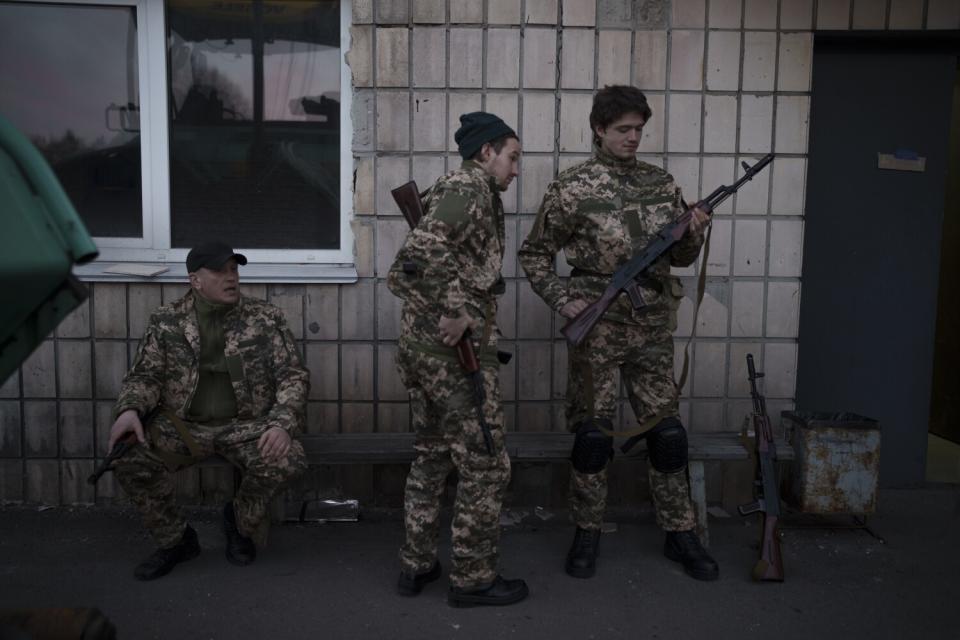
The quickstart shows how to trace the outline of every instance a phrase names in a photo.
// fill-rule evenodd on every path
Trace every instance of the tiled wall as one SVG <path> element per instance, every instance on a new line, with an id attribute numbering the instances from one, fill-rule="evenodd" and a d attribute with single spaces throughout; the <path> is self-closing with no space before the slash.
<path id="1" fill-rule="evenodd" d="M 707 292 L 699 315 L 681 412 L 693 432 L 737 430 L 749 406 L 744 357 L 752 351 L 764 370 L 770 415 L 792 405 L 795 382 L 813 29 L 960 29 L 960 1 L 943 0 L 353 0 L 353 47 L 348 56 L 354 80 L 355 229 L 359 282 L 354 285 L 248 286 L 247 293 L 268 299 L 284 308 L 312 372 L 309 433 L 407 431 L 409 422 L 406 394 L 393 365 L 399 308 L 383 279 L 407 228 L 388 191 L 412 177 L 423 187 L 460 162 L 453 139 L 458 114 L 482 108 L 496 113 L 519 131 L 525 151 L 521 175 L 507 193 L 507 288 L 498 316 L 506 347 L 516 355 L 502 373 L 508 429 L 562 430 L 566 346 L 558 334 L 559 321 L 529 288 L 515 259 L 517 246 L 529 230 L 543 191 L 556 172 L 589 156 L 590 138 L 587 121 L 593 90 L 611 83 L 634 83 L 645 91 L 654 111 L 641 146 L 642 159 L 670 170 L 690 200 L 738 177 L 738 163 L 774 150 L 777 162 L 718 210 L 709 258 Z M 90 301 L 73 314 L 0 390 L 0 501 L 58 504 L 110 499 L 118 492 L 111 478 L 102 481 L 95 493 L 84 481 L 104 447 L 112 402 L 151 310 L 186 290 L 177 286 L 96 284 Z M 403 472 L 356 467 L 319 481 L 397 496 Z M 216 470 L 180 474 L 181 492 L 188 496 L 220 491 L 229 480 Z M 681 270 L 688 293 L 679 314 L 677 364 L 691 329 L 695 269 Z M 540 488 L 547 468 L 515 473 L 515 491 Z M 620 493 L 635 493 L 643 480 L 628 473 L 619 481 Z M 553 479 L 553 492 L 562 498 L 562 483 Z M 621 421 L 633 418 L 624 400 Z"/>

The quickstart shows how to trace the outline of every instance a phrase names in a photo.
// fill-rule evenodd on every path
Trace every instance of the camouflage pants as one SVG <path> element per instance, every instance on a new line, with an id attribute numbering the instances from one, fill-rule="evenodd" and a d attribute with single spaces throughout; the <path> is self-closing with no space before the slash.
<path id="1" fill-rule="evenodd" d="M 459 476 L 452 523 L 452 554 L 451 585 L 458 587 L 472 587 L 489 583 L 496 576 L 499 551 L 499 521 L 503 496 L 510 477 L 510 460 L 505 448 L 499 381 L 496 366 L 483 366 L 482 372 L 485 395 L 484 416 L 490 428 L 494 447 L 492 456 L 487 453 L 471 393 L 473 389 L 455 361 L 447 361 L 401 346 L 397 357 L 401 375 L 410 395 L 412 417 L 416 434 L 415 445 L 416 456 L 407 478 L 404 501 L 406 538 L 400 552 L 400 561 L 404 570 L 418 573 L 428 570 L 436 560 L 439 534 L 440 501 L 448 475 L 455 469 Z"/>
<path id="2" fill-rule="evenodd" d="M 664 411 L 669 416 L 678 414 L 677 391 L 673 376 L 673 339 L 668 328 L 652 329 L 601 321 L 594 328 L 580 347 L 570 350 L 568 359 L 567 418 L 570 427 L 592 415 L 613 420 L 616 416 L 619 385 L 617 371 L 622 377 L 630 403 L 639 424 Z M 681 531 L 694 528 L 695 522 L 686 469 L 673 473 L 659 472 L 649 465 L 648 476 L 657 522 L 665 531 Z M 607 469 L 591 475 L 571 469 L 569 505 L 577 526 L 594 530 L 601 526 L 606 504 L 607 486 Z"/>
<path id="3" fill-rule="evenodd" d="M 243 479 L 233 499 L 238 528 L 242 534 L 249 536 L 260 546 L 264 545 L 269 525 L 268 510 L 271 501 L 284 484 L 306 469 L 306 457 L 301 444 L 294 439 L 286 456 L 279 460 L 266 461 L 260 455 L 257 444 L 260 437 L 267 429 L 265 421 L 234 421 L 222 426 L 209 426 L 186 423 L 199 448 L 200 458 L 176 463 L 164 458 L 162 451 L 181 457 L 190 455 L 189 449 L 167 416 L 158 415 L 147 430 L 150 448 L 138 445 L 116 463 L 115 472 L 119 483 L 141 514 L 144 524 L 160 547 L 170 547 L 180 540 L 187 524 L 175 501 L 175 485 L 169 473 L 178 468 L 184 468 L 214 454 L 221 455 L 242 471 Z"/>

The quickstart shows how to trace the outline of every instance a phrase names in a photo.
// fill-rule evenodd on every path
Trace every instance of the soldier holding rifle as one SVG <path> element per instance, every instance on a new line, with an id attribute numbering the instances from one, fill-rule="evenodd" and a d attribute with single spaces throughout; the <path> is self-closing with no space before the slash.
<path id="1" fill-rule="evenodd" d="M 529 590 L 523 580 L 502 578 L 497 572 L 500 510 L 504 493 L 510 477 L 510 462 L 505 446 L 496 353 L 495 295 L 504 253 L 504 214 L 500 196 L 517 174 L 521 149 L 516 133 L 497 116 L 481 111 L 460 116 L 461 125 L 454 137 L 464 160 L 460 168 L 438 179 L 422 202 L 425 212 L 400 249 L 388 277 L 388 288 L 403 301 L 397 359 L 401 377 L 410 394 L 416 453 L 405 487 L 405 540 L 400 553 L 402 569 L 397 586 L 402 595 L 416 596 L 426 584 L 439 578 L 441 571 L 437 556 L 440 502 L 447 476 L 456 468 L 459 478 L 452 525 L 452 563 L 448 601 L 452 606 L 505 605 L 525 599 Z M 471 341 L 482 378 L 482 408 L 478 416 L 474 387 L 460 366 L 457 345 L 465 335 Z"/>
<path id="2" fill-rule="evenodd" d="M 607 492 L 607 465 L 613 454 L 613 420 L 616 414 L 618 393 L 617 372 L 621 374 L 634 414 L 647 441 L 650 458 L 649 479 L 658 524 L 667 532 L 664 553 L 670 559 L 681 563 L 688 574 L 700 580 L 716 580 L 720 569 L 698 540 L 687 474 L 687 434 L 678 417 L 678 389 L 673 376 L 673 331 L 682 290 L 679 280 L 670 274 L 670 267 L 692 265 L 700 251 L 710 212 L 694 207 L 686 234 L 639 277 L 630 296 L 618 296 L 580 345 L 569 349 L 566 417 L 569 429 L 575 433 L 569 499 L 576 532 L 564 566 L 568 574 L 581 578 L 593 577 Z M 635 158 L 643 127 L 652 115 L 643 92 L 631 86 L 607 86 L 595 95 L 590 120 L 594 143 L 594 157 L 561 173 L 547 188 L 535 224 L 519 252 L 520 261 L 536 293 L 565 318 L 574 318 L 603 293 L 615 271 L 649 243 L 662 228 L 687 210 L 679 188 L 669 173 Z M 556 254 L 562 250 L 573 270 L 566 287 L 553 268 Z"/>

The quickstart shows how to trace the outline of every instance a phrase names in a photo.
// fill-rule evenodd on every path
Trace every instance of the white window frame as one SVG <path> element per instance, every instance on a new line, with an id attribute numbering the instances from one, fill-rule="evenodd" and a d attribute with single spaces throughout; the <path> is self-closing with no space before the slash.
<path id="1" fill-rule="evenodd" d="M 186 277 L 185 261 L 188 250 L 170 247 L 170 227 L 169 124 L 167 116 L 167 60 L 164 0 L 18 0 L 28 4 L 67 4 L 133 7 L 137 10 L 138 66 L 142 176 L 143 238 L 93 238 L 101 254 L 96 261 L 74 268 L 75 274 L 85 281 L 183 281 Z M 249 257 L 249 264 L 242 269 L 242 279 L 247 282 L 355 282 L 357 278 L 353 252 L 354 240 L 351 223 L 353 216 L 352 170 L 352 88 L 350 71 L 345 61 L 345 54 L 350 49 L 351 0 L 340 0 L 340 169 L 340 248 L 336 250 L 266 249 L 233 248 Z M 166 272 L 150 278 L 104 272 L 118 263 L 133 263 L 167 268 Z"/>

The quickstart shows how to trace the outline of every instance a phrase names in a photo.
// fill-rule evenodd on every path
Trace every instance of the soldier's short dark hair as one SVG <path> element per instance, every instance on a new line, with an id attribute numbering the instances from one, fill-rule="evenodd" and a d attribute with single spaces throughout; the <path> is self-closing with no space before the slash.
<path id="1" fill-rule="evenodd" d="M 646 121 L 650 119 L 652 112 L 643 93 L 635 87 L 624 85 L 608 85 L 595 94 L 590 115 L 590 125 L 595 144 L 597 142 L 596 129 L 598 127 L 605 129 L 612 123 L 625 115 L 632 113 L 640 114 Z"/>
<path id="2" fill-rule="evenodd" d="M 499 154 L 510 138 L 519 140 L 516 134 L 508 133 L 487 142 L 491 145 L 495 154 Z M 482 146 L 470 159 L 477 162 L 481 162 Z"/>

